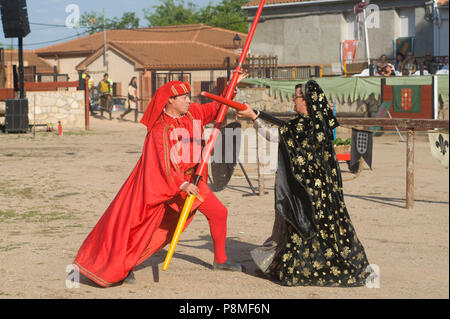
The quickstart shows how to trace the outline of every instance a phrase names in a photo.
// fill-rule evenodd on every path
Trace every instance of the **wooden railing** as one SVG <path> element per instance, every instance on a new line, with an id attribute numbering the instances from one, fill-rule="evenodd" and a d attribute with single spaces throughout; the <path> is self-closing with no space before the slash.
<path id="1" fill-rule="evenodd" d="M 24 84 L 26 92 L 27 91 L 55 91 L 61 88 L 68 88 L 73 87 L 78 88 L 79 86 L 79 81 L 70 81 L 66 82 L 25 82 Z"/>

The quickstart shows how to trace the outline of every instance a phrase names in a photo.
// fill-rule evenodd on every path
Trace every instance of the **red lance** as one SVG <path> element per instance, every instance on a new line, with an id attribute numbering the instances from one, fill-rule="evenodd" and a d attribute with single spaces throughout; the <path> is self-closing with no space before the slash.
<path id="1" fill-rule="evenodd" d="M 222 104 L 220 110 L 216 119 L 214 127 L 208 142 L 203 151 L 201 161 L 196 171 L 195 176 L 194 185 L 198 185 L 202 176 L 205 171 L 216 141 L 220 131 L 220 129 L 228 109 L 228 105 Z M 230 100 L 236 87 L 239 76 L 243 69 L 242 67 L 247 54 L 265 3 L 265 0 L 261 0 L 252 25 L 247 38 L 246 42 L 244 46 L 236 68 L 227 90 L 225 97 L 226 100 Z M 191 195 L 187 197 L 176 228 L 167 254 L 162 269 L 165 271 L 168 267 L 179 239 L 182 231 L 195 199 L 195 195 Z"/>

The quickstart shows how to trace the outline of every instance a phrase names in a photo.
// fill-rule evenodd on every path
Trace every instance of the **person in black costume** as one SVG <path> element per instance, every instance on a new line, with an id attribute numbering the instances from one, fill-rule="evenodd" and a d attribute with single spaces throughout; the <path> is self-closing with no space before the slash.
<path id="1" fill-rule="evenodd" d="M 290 286 L 307 285 L 348 287 L 365 285 L 370 269 L 364 249 L 356 234 L 344 201 L 341 173 L 332 144 L 333 136 L 333 129 L 339 125 L 320 86 L 311 79 L 305 85 L 297 84 L 294 97 L 295 103 L 294 110 L 299 114 L 293 119 L 281 124 L 278 130 L 279 149 L 278 154 L 278 165 L 275 182 L 275 219 L 272 235 L 264 244 L 251 252 L 252 258 L 258 266 L 267 276 L 283 285 Z M 266 137 L 270 135 L 265 125 L 255 112 L 249 108 L 238 113 L 239 118 L 250 118 L 255 121 L 255 125 Z"/>

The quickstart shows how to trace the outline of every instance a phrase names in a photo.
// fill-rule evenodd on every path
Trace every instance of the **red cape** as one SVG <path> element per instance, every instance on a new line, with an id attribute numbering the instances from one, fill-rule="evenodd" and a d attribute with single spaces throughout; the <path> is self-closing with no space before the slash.
<path id="1" fill-rule="evenodd" d="M 183 206 L 186 194 L 180 192 L 179 188 L 183 181 L 190 181 L 191 175 L 184 175 L 187 170 L 194 167 L 197 163 L 179 163 L 175 165 L 171 160 L 170 152 L 177 142 L 168 139 L 170 133 L 176 127 L 183 127 L 192 133 L 196 127 L 192 124 L 194 119 L 201 121 L 201 134 L 204 125 L 214 120 L 220 105 L 216 101 L 205 105 L 191 104 L 188 114 L 179 120 L 173 119 L 163 114 L 155 123 L 152 130 L 148 133 L 144 143 L 142 155 L 132 172 L 110 205 L 81 246 L 73 264 L 79 267 L 79 271 L 103 287 L 107 287 L 124 279 L 135 266 L 143 261 L 156 251 L 164 247 L 171 238 L 166 238 L 175 229 L 179 214 Z M 192 211 L 194 212 L 211 191 L 206 183 L 207 177 L 207 172 L 198 186 L 200 195 L 196 198 Z M 191 213 L 185 227 L 189 224 L 193 216 Z M 161 230 L 163 219 L 168 222 Z M 177 214 L 168 217 L 164 214 Z"/>

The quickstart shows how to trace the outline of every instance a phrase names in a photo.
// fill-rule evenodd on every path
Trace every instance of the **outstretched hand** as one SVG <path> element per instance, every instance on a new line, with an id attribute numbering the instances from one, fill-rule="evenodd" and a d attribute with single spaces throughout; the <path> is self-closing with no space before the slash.
<path id="1" fill-rule="evenodd" d="M 247 109 L 242 111 L 237 111 L 237 117 L 240 119 L 247 119 L 256 120 L 257 116 L 255 112 L 253 110 L 249 105 L 245 104 L 247 107 Z"/>

